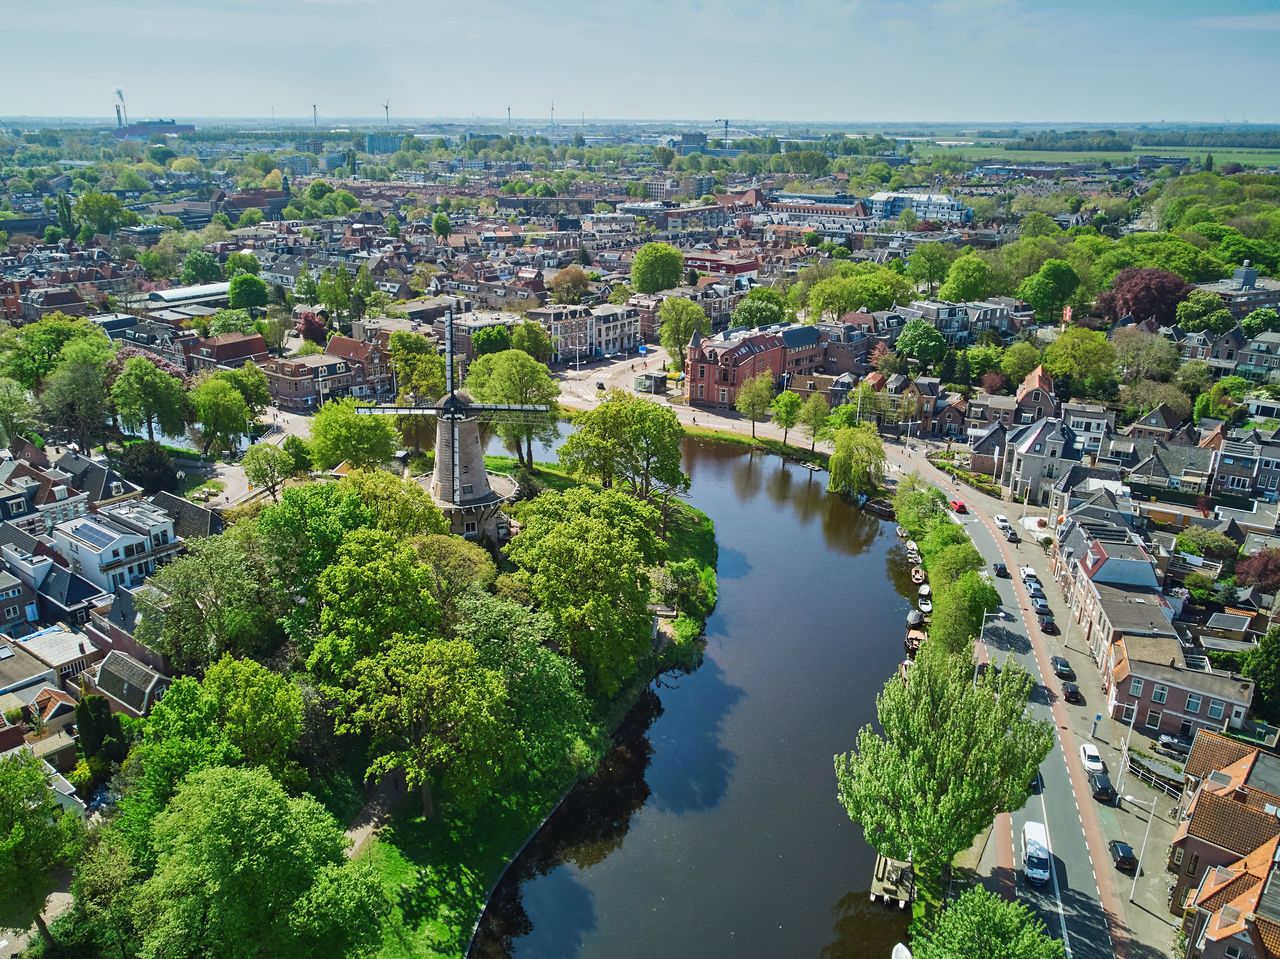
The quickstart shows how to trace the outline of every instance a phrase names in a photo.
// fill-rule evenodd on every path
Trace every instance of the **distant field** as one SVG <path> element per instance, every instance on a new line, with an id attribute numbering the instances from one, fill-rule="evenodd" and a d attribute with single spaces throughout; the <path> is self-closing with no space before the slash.
<path id="1" fill-rule="evenodd" d="M 941 146 L 930 143 L 914 143 L 913 150 L 916 155 L 949 154 L 975 160 L 1000 158 L 1013 162 L 1043 161 L 1056 162 L 1109 160 L 1113 163 L 1132 162 L 1138 153 L 1199 158 L 1208 152 L 1212 153 L 1216 163 L 1233 162 L 1256 166 L 1280 165 L 1280 149 L 1180 147 L 1152 147 L 1130 152 L 1054 151 L 1010 150 L 998 143 L 985 142 L 967 146 Z"/>

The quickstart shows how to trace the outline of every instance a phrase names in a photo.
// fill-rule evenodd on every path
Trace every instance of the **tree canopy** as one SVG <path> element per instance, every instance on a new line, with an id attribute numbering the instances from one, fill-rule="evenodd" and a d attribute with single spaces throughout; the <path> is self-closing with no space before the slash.
<path id="1" fill-rule="evenodd" d="M 638 293 L 655 293 L 678 286 L 681 282 L 683 269 L 683 256 L 679 249 L 667 243 L 646 243 L 637 250 L 632 262 L 632 285 Z"/>

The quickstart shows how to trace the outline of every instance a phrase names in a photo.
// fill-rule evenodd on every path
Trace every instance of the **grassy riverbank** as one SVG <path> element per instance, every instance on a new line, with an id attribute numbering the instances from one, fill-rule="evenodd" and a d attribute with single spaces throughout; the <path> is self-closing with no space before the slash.
<path id="1" fill-rule="evenodd" d="M 758 437 L 705 427 L 683 424 L 685 435 L 697 439 L 709 439 L 773 453 L 785 457 L 826 467 L 830 455 L 822 451 L 814 450 L 770 438 Z"/>
<path id="2" fill-rule="evenodd" d="M 394 905 L 378 955 L 384 959 L 431 957 L 454 959 L 463 956 L 490 892 L 509 864 L 578 780 L 568 773 L 560 779 L 535 785 L 527 781 L 506 783 L 474 816 L 426 820 L 417 814 L 417 802 L 407 802 L 363 849 L 360 856 L 374 867 Z M 650 668 L 642 668 L 614 699 L 596 704 L 593 720 L 599 732 L 600 759 L 614 734 L 655 675 L 677 665 L 687 666 L 696 661 L 702 622 L 679 618 L 673 641 L 658 652 Z M 676 502 L 671 511 L 665 532 L 670 560 L 695 559 L 714 597 L 717 550 L 714 527 L 709 517 L 685 503 Z M 538 463 L 534 480 L 546 488 L 563 489 L 579 482 L 553 467 Z M 519 467 L 513 457 L 486 456 L 486 466 L 495 472 L 514 473 Z"/>

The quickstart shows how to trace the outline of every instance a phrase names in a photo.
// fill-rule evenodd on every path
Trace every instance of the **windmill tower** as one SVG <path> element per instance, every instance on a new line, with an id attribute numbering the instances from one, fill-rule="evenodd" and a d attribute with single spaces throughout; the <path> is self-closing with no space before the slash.
<path id="1" fill-rule="evenodd" d="M 501 511 L 501 505 L 515 498 L 516 482 L 508 476 L 488 473 L 485 467 L 479 426 L 482 419 L 510 421 L 546 415 L 551 409 L 547 405 L 477 404 L 469 394 L 456 388 L 453 340 L 453 314 L 451 310 L 446 317 L 446 394 L 431 406 L 401 405 L 357 408 L 357 413 L 365 415 L 430 416 L 436 418 L 435 470 L 423 478 L 436 504 L 449 519 L 454 533 L 472 540 L 486 536 L 496 542 L 505 538 L 509 525 Z"/>

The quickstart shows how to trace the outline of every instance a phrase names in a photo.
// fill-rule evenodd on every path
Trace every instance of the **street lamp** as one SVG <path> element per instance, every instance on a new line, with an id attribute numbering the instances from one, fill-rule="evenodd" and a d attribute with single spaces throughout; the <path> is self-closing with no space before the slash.
<path id="1" fill-rule="evenodd" d="M 1142 870 L 1145 859 L 1145 850 L 1155 812 L 1155 800 L 1151 799 L 1148 811 L 1148 821 L 1139 855 L 1138 865 L 1135 870 L 1134 879 L 1129 899 L 1132 904 L 1135 900 L 1137 882 Z M 1125 795 L 1125 801 L 1146 808 L 1147 804 L 1131 795 Z"/>

